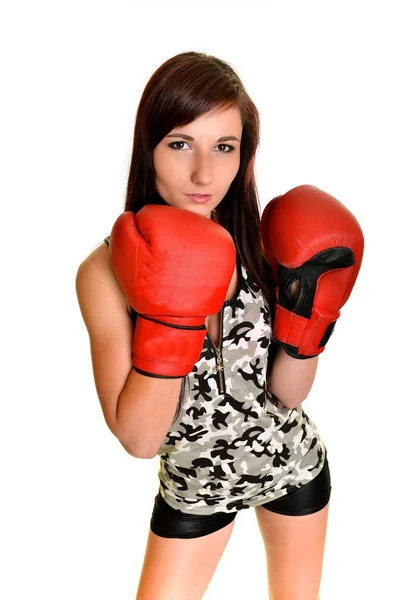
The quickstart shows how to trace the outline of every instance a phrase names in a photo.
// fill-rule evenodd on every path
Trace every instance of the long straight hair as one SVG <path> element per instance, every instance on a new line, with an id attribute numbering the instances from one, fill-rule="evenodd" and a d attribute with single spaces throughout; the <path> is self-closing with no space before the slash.
<path id="1" fill-rule="evenodd" d="M 125 200 L 125 211 L 137 212 L 147 204 L 168 205 L 156 191 L 152 151 L 173 128 L 186 125 L 210 110 L 235 107 L 239 109 L 243 126 L 240 150 L 240 167 L 225 196 L 211 214 L 211 219 L 226 229 L 232 236 L 241 262 L 260 287 L 273 319 L 275 311 L 274 276 L 264 254 L 260 231 L 260 207 L 254 173 L 255 158 L 259 143 L 260 132 L 259 113 L 235 70 L 226 62 L 211 55 L 192 51 L 181 53 L 167 60 L 153 73 L 142 94 L 136 114 L 132 153 Z"/>

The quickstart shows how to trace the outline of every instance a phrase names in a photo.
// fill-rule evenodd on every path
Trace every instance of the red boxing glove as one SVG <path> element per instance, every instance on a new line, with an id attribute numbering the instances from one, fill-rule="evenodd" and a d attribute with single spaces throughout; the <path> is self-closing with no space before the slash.
<path id="1" fill-rule="evenodd" d="M 270 201 L 264 209 L 261 220 L 261 233 L 265 254 L 271 266 L 277 283 L 276 290 L 277 301 L 274 328 L 274 335 L 290 356 L 300 359 L 307 359 L 322 353 L 340 314 L 340 309 L 348 299 L 356 280 L 362 261 L 364 242 L 362 230 L 356 218 L 343 204 L 332 196 L 313 186 L 301 185 Z M 300 283 L 299 294 L 295 303 L 291 298 L 290 287 L 297 279 Z"/>
<path id="2" fill-rule="evenodd" d="M 207 331 L 205 324 L 206 317 L 218 313 L 225 299 L 235 267 L 236 250 L 232 237 L 226 229 L 207 218 L 184 209 L 161 205 L 146 205 L 136 214 L 127 210 L 117 218 L 110 235 L 110 258 L 112 267 L 121 286 L 133 309 L 138 313 L 132 348 L 132 364 L 138 372 L 146 376 L 166 378 L 178 378 L 187 375 L 199 359 Z"/>

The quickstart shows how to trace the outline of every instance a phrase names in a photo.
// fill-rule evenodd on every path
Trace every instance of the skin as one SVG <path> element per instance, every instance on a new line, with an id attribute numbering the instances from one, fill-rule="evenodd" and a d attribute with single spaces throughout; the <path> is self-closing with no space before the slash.
<path id="1" fill-rule="evenodd" d="M 242 123 L 239 109 L 234 107 L 229 109 L 211 111 L 199 117 L 194 121 L 186 125 L 174 128 L 167 136 L 163 138 L 153 151 L 153 159 L 156 176 L 156 189 L 165 202 L 172 206 L 188 210 L 210 218 L 212 210 L 222 201 L 239 169 L 240 163 L 240 143 L 242 132 Z M 212 194 L 211 199 L 203 204 L 197 204 L 184 194 Z M 219 138 L 225 136 L 235 136 L 237 140 L 218 142 Z M 183 133 L 192 137 L 195 141 L 189 141 L 180 136 L 175 136 L 176 133 Z"/>

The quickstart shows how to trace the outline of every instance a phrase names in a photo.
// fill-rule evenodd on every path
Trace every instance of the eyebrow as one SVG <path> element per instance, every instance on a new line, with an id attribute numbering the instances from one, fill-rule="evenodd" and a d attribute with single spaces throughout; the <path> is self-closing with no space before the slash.
<path id="1" fill-rule="evenodd" d="M 181 137 L 189 141 L 194 141 L 194 138 L 188 135 L 177 132 L 177 133 L 167 135 L 166 137 Z M 230 136 L 224 136 L 218 139 L 217 142 L 223 142 L 233 140 L 240 142 L 240 140 L 236 137 L 232 135 L 228 135 Z"/>

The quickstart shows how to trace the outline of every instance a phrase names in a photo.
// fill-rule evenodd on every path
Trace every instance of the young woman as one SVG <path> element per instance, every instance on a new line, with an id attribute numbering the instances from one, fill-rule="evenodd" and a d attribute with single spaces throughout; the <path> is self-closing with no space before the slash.
<path id="1" fill-rule="evenodd" d="M 126 450 L 137 458 L 160 456 L 159 483 L 136 600 L 202 599 L 232 532 L 237 512 L 254 507 L 265 547 L 270 599 L 318 599 L 331 490 L 327 451 L 316 427 L 301 407 L 314 381 L 318 359 L 357 275 L 362 253 L 362 239 L 354 218 L 337 200 L 315 188 L 304 185 L 269 203 L 261 221 L 253 166 L 259 142 L 259 114 L 233 67 L 216 57 L 187 51 L 172 58 L 159 67 L 147 83 L 138 107 L 124 213 L 116 220 L 109 237 L 80 264 L 76 281 L 77 295 L 90 340 L 95 384 L 106 422 Z M 330 269 L 353 273 L 340 282 L 327 278 L 329 287 L 323 293 L 324 310 L 316 315 L 310 296 L 316 297 L 316 279 Z M 318 213 L 318 225 L 308 232 L 309 215 Z M 357 250 L 351 249 L 349 231 L 359 237 Z M 331 255 L 343 246 L 353 258 Z M 302 258 L 296 257 L 295 241 L 301 237 Z M 346 229 L 346 243 L 337 239 L 341 229 Z M 333 244 L 327 232 L 328 227 L 336 236 Z M 333 294 L 336 307 L 326 307 Z M 306 230 L 309 252 L 304 252 Z M 315 254 L 322 258 L 315 267 Z"/>

